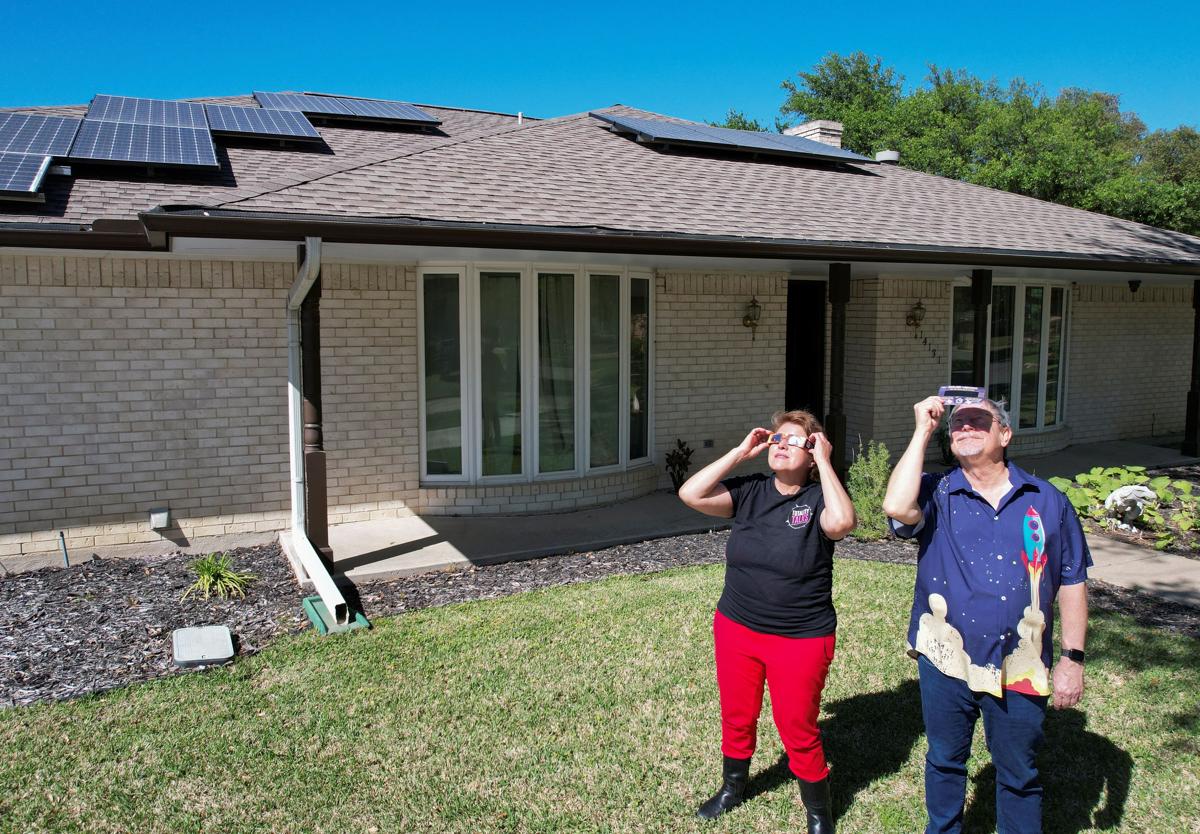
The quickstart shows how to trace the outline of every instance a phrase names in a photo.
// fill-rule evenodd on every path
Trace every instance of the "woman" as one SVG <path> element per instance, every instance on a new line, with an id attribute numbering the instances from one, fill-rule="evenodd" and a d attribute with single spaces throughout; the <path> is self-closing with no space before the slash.
<path id="1" fill-rule="evenodd" d="M 806 809 L 810 834 L 834 834 L 827 767 L 817 723 L 821 694 L 834 653 L 836 617 L 832 602 L 833 544 L 853 530 L 857 521 L 851 500 L 830 463 L 832 447 L 817 419 L 807 411 L 788 411 L 775 414 L 772 431 L 757 427 L 735 448 L 691 477 L 678 491 L 687 506 L 710 515 L 735 519 L 728 543 L 725 585 L 714 616 L 714 641 L 722 723 L 723 783 L 719 791 L 699 808 L 698 816 L 710 820 L 741 803 L 748 779 L 765 679 L 772 693 L 773 715 Z M 772 473 L 726 478 L 734 468 L 766 451 Z"/>

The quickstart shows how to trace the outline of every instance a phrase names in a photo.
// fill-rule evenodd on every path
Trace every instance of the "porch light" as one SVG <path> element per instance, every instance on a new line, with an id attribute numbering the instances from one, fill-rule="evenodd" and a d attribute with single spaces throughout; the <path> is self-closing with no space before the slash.
<path id="1" fill-rule="evenodd" d="M 907 326 L 915 328 L 920 327 L 925 316 L 926 310 L 921 301 L 918 300 L 907 312 L 905 318 L 905 322 Z"/>
<path id="2" fill-rule="evenodd" d="M 742 320 L 742 324 L 752 330 L 752 342 L 756 334 L 756 329 L 759 324 L 762 307 L 753 295 L 751 300 L 747 305 L 745 314 Z"/>
<path id="3" fill-rule="evenodd" d="M 1132 294 L 1136 293 L 1140 287 L 1142 282 L 1138 279 L 1130 279 L 1128 282 L 1129 289 Z"/>

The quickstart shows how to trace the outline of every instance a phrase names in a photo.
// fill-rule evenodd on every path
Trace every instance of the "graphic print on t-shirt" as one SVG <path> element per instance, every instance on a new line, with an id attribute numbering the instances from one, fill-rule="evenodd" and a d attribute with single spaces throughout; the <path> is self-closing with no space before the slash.
<path id="1" fill-rule="evenodd" d="M 808 505 L 795 504 L 791 509 L 788 517 L 787 524 L 791 529 L 802 529 L 808 525 L 812 517 L 813 509 Z"/>

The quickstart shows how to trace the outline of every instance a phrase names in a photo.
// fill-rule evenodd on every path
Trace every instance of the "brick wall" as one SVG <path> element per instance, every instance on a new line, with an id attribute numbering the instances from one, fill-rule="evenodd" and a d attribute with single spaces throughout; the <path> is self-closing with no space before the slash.
<path id="1" fill-rule="evenodd" d="M 721 272 L 710 273 L 659 271 L 656 278 L 655 382 L 657 387 L 655 418 L 656 461 L 664 467 L 666 454 L 680 438 L 693 447 L 692 474 L 742 441 L 751 427 L 768 424 L 771 414 L 783 406 L 785 387 L 786 310 L 786 273 L 745 274 Z M 760 324 L 755 335 L 740 322 L 752 295 L 763 305 Z M 746 471 L 760 471 L 766 467 L 755 460 L 745 467 Z M 671 482 L 663 470 L 658 483 L 669 488 Z M 704 441 L 712 440 L 712 448 L 705 448 Z"/>
<path id="2" fill-rule="evenodd" d="M 1072 291 L 1068 379 L 1067 420 L 1072 429 L 1073 441 L 1079 443 L 1183 432 L 1186 413 L 1186 396 L 1189 386 L 1194 315 L 1190 287 L 1156 287 L 1144 285 L 1134 294 L 1125 284 L 1115 285 L 1081 285 Z"/>

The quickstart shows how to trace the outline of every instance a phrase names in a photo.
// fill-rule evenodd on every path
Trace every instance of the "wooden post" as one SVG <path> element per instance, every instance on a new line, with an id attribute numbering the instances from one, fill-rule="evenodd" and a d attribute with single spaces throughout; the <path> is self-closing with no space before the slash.
<path id="1" fill-rule="evenodd" d="M 984 387 L 986 383 L 988 322 L 988 311 L 990 306 L 992 293 L 992 270 L 974 269 L 971 276 L 973 315 L 973 337 L 972 384 L 978 387 Z"/>
<path id="2" fill-rule="evenodd" d="M 1194 279 L 1193 284 L 1193 297 L 1194 319 L 1191 373 L 1190 378 L 1190 388 L 1187 399 L 1185 430 L 1181 451 L 1188 456 L 1200 456 L 1200 279 Z"/>
<path id="3" fill-rule="evenodd" d="M 305 482 L 306 533 L 314 548 L 331 568 L 333 555 L 329 542 L 328 529 L 326 458 L 323 446 L 320 358 L 320 321 L 319 304 L 321 293 L 321 279 L 319 275 L 300 306 L 302 367 L 302 406 Z"/>
<path id="4" fill-rule="evenodd" d="M 839 477 L 844 479 L 846 470 L 846 421 L 844 397 L 846 325 L 846 307 L 850 299 L 851 265 L 843 263 L 830 263 L 828 287 L 830 301 L 832 305 L 830 359 L 829 412 L 825 417 L 824 424 L 826 432 L 833 446 L 832 462 Z"/>

